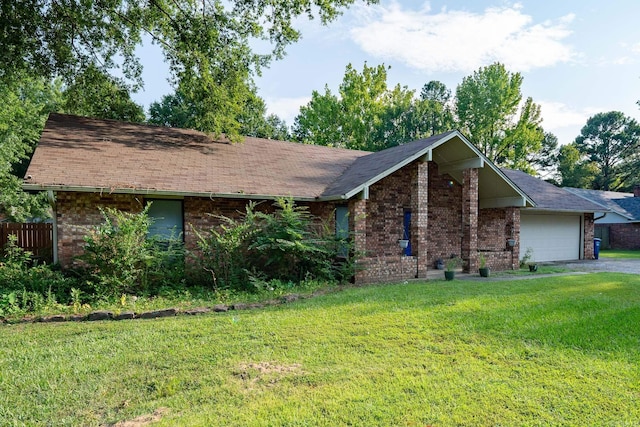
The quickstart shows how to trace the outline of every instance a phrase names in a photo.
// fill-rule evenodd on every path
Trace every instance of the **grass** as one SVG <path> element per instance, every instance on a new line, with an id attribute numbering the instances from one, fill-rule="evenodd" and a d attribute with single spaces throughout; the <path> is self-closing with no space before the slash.
<path id="1" fill-rule="evenodd" d="M 600 250 L 599 256 L 603 258 L 619 258 L 636 259 L 640 259 L 640 250 L 617 250 L 607 249 L 605 250 Z"/>
<path id="2" fill-rule="evenodd" d="M 637 425 L 640 421 L 640 329 L 640 277 L 633 275 L 602 273 L 585 275 L 495 282 L 441 281 L 355 288 L 279 307 L 204 316 L 116 322 L 5 325 L 0 328 L 0 425 L 110 425 L 126 420 L 156 419 L 158 426 L 189 425 L 277 426 L 394 425 L 402 426 L 497 425 Z"/>

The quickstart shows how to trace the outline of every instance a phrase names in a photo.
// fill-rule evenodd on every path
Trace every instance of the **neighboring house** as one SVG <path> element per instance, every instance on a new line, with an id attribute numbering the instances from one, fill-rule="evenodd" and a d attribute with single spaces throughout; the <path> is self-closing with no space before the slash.
<path id="1" fill-rule="evenodd" d="M 634 193 L 630 193 L 571 188 L 566 188 L 566 190 L 608 209 L 606 213 L 597 217 L 595 221 L 595 236 L 602 239 L 602 247 L 614 249 L 640 249 L 640 187 L 636 186 Z"/>
<path id="2" fill-rule="evenodd" d="M 490 268 L 500 270 L 517 268 L 524 244 L 536 245 L 536 256 L 539 262 L 549 257 L 546 249 L 556 246 L 557 235 L 550 233 L 544 247 L 527 240 L 530 214 L 552 214 L 554 219 L 572 218 L 580 223 L 580 236 L 572 236 L 579 248 L 553 257 L 560 259 L 593 258 L 593 215 L 602 208 L 588 202 L 567 211 L 552 202 L 563 202 L 569 194 L 540 180 L 497 168 L 457 130 L 374 153 L 253 138 L 234 144 L 195 131 L 52 114 L 49 118 L 26 175 L 24 189 L 32 191 L 49 191 L 54 204 L 56 259 L 64 266 L 69 266 L 82 251 L 83 237 L 89 227 L 103 221 L 97 207 L 109 206 L 128 211 L 139 211 L 146 202 L 153 201 L 149 214 L 158 220 L 158 234 L 173 229 L 181 232 L 187 247 L 193 249 L 196 245 L 195 229 L 205 230 L 220 223 L 215 215 L 237 216 L 249 201 L 273 200 L 280 196 L 290 197 L 333 226 L 337 234 L 352 233 L 356 249 L 365 254 L 355 280 L 359 283 L 424 277 L 440 257 L 461 256 L 468 271 L 477 271 L 478 252 L 483 252 Z M 539 221 L 530 227 L 553 228 L 554 221 Z M 399 239 L 408 239 L 410 243 L 406 250 L 399 247 Z M 545 198 L 549 192 L 561 192 L 564 196 Z M 576 225 L 568 220 L 565 227 L 571 228 Z M 523 218 L 525 235 L 520 235 Z"/>

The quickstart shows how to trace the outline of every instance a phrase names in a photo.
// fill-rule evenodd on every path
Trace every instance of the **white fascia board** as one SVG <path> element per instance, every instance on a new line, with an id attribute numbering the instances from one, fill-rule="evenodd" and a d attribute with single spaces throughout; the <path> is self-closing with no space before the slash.
<path id="1" fill-rule="evenodd" d="M 601 210 L 589 210 L 567 209 L 558 209 L 542 208 L 532 207 L 530 208 L 525 208 L 520 212 L 544 213 L 551 213 L 555 212 L 560 213 L 581 213 L 579 214 L 588 213 L 603 213 L 607 211 Z"/>

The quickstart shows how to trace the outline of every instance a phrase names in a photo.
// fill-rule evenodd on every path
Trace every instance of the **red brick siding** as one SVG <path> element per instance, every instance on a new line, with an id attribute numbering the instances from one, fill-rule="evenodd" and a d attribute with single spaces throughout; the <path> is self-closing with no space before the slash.
<path id="1" fill-rule="evenodd" d="M 438 175 L 437 164 L 431 163 L 429 169 L 428 214 L 428 234 L 429 244 L 428 267 L 433 267 L 438 258 L 447 259 L 452 255 L 461 256 L 461 245 L 463 233 L 462 228 L 462 186 L 446 174 Z"/>
<path id="2" fill-rule="evenodd" d="M 478 223 L 478 251 L 482 253 L 485 257 L 488 267 L 494 270 L 502 270 L 518 268 L 518 258 L 519 250 L 518 239 L 520 227 L 520 210 L 517 208 L 495 208 L 493 209 L 481 209 L 479 212 Z M 507 244 L 507 240 L 512 237 L 516 238 L 516 246 L 512 249 Z"/>
<path id="3" fill-rule="evenodd" d="M 594 213 L 585 213 L 584 216 L 583 227 L 584 225 L 584 250 L 583 259 L 594 259 Z"/>
<path id="4" fill-rule="evenodd" d="M 142 209 L 143 198 L 132 195 L 112 194 L 86 193 L 58 192 L 56 196 L 56 217 L 58 240 L 58 259 L 61 265 L 66 266 L 72 265 L 75 257 L 81 254 L 84 243 L 84 238 L 90 227 L 103 223 L 103 217 L 98 207 L 109 207 L 128 212 L 138 212 Z"/>
<path id="5" fill-rule="evenodd" d="M 103 223 L 103 217 L 98 208 L 107 206 L 129 212 L 139 212 L 142 208 L 144 201 L 144 196 L 113 194 L 84 193 L 59 192 L 57 196 L 56 211 L 58 230 L 58 259 L 62 266 L 72 266 L 74 257 L 81 255 L 85 237 L 90 227 Z M 222 199 L 192 198 L 188 197 L 183 200 L 184 220 L 184 234 L 185 246 L 191 250 L 197 250 L 197 236 L 194 229 L 205 233 L 212 228 L 221 224 L 220 216 L 224 216 L 237 219 L 244 213 L 248 201 L 243 199 Z M 316 203 L 308 205 L 311 214 L 318 217 L 333 227 L 335 205 L 331 203 Z M 264 201 L 258 205 L 260 210 L 269 211 L 273 209 L 273 201 Z"/>
<path id="6" fill-rule="evenodd" d="M 609 244 L 611 249 L 622 249 L 626 250 L 633 249 L 640 249 L 640 223 L 629 223 L 625 224 L 603 224 L 602 226 L 609 226 Z"/>
<path id="7" fill-rule="evenodd" d="M 463 260 L 465 261 L 465 271 L 476 271 L 478 267 L 477 251 L 478 245 L 478 169 L 466 169 L 463 171 L 462 206 L 462 218 L 463 234 L 461 251 Z"/>
<path id="8" fill-rule="evenodd" d="M 398 241 L 403 235 L 403 218 L 405 209 L 412 209 L 411 183 L 415 181 L 414 176 L 417 172 L 417 162 L 393 173 L 369 188 L 369 200 L 357 200 L 354 205 L 356 217 L 356 234 L 357 250 L 364 252 L 365 258 L 360 262 L 358 271 L 356 275 L 356 282 L 362 283 L 389 280 L 389 281 L 416 277 L 415 258 L 403 256 L 403 251 L 399 246 Z M 405 264 L 412 264 L 404 273 Z"/>
<path id="9" fill-rule="evenodd" d="M 428 205 L 429 183 L 429 162 L 419 162 L 412 177 L 412 195 L 411 202 L 412 216 L 411 233 L 413 254 L 417 257 L 416 276 L 422 278 L 426 277 L 428 267 L 430 249 L 429 248 L 428 231 L 429 223 L 428 219 L 429 209 Z"/>

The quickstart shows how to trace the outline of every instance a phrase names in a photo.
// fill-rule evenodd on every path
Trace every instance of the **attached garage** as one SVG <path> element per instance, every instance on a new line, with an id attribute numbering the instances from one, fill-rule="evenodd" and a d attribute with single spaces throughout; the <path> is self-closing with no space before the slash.
<path id="1" fill-rule="evenodd" d="M 521 215 L 520 244 L 520 260 L 524 255 L 527 249 L 532 247 L 535 261 L 543 262 L 548 261 L 555 261 L 576 260 L 581 258 L 581 250 L 583 241 L 581 229 L 582 215 L 566 215 L 532 214 L 522 210 Z"/>
<path id="2" fill-rule="evenodd" d="M 520 171 L 503 169 L 504 174 L 531 198 L 535 203 L 534 207 L 520 208 L 520 229 L 518 247 L 519 260 L 523 258 L 528 248 L 532 248 L 534 260 L 538 262 L 555 261 L 563 261 L 593 258 L 594 214 L 609 211 L 602 206 L 589 201 L 570 192 Z"/>

